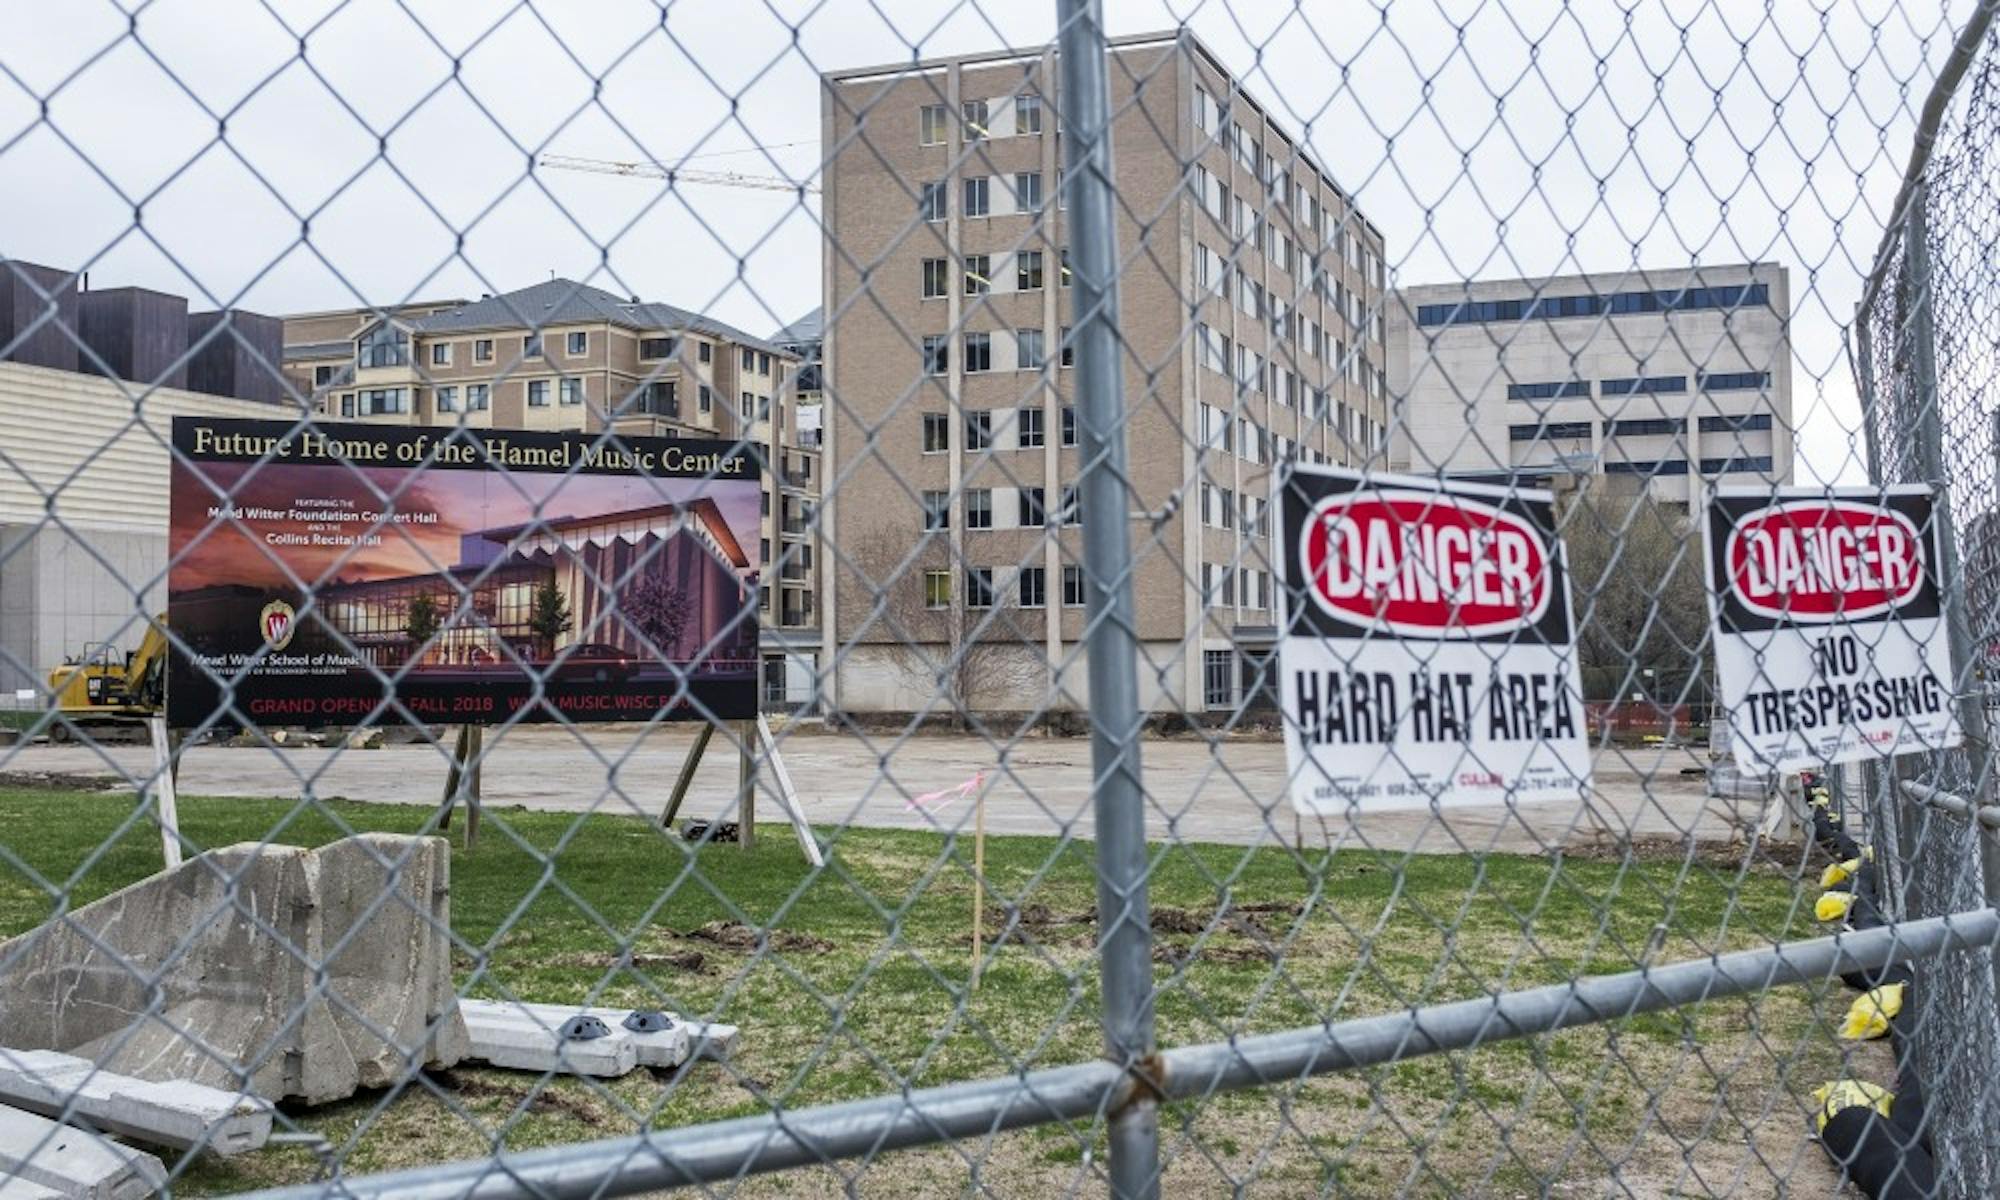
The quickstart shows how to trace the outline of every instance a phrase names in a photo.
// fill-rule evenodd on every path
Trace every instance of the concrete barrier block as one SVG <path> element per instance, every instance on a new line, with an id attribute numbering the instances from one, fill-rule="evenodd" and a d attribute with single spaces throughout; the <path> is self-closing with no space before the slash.
<path id="1" fill-rule="evenodd" d="M 553 1022 L 510 1002 L 463 1000 L 459 1005 L 472 1048 L 467 1057 L 501 1067 L 537 1071 L 555 1071 L 612 1078 L 629 1073 L 638 1066 L 638 1051 L 631 1033 L 615 1027 L 603 1038 L 568 1041 L 558 1035 L 559 1026 L 576 1012 L 572 1010 Z"/>
<path id="2" fill-rule="evenodd" d="M 119 1144 L 99 1134 L 58 1123 L 18 1109 L 0 1107 L 0 1179 L 11 1174 L 25 1183 L 82 1200 L 134 1200 L 154 1194 L 166 1181 L 167 1173 L 159 1158 Z"/>
<path id="3" fill-rule="evenodd" d="M 273 1115 L 269 1101 L 186 1081 L 150 1082 L 96 1068 L 89 1060 L 52 1051 L 17 1051 L 0 1048 L 0 1102 L 58 1119 L 67 1111 L 93 1127 L 149 1144 L 181 1149 L 198 1147 L 225 1157 L 263 1147 L 271 1132 Z"/>
<path id="4" fill-rule="evenodd" d="M 248 844 L 206 853 L 0 945 L 0 1035 L 12 1047 L 69 1052 L 115 1072 L 151 1081 L 186 1080 L 226 1091 L 318 1103 L 344 1098 L 363 1086 L 383 1086 L 423 1066 L 449 1066 L 467 1045 L 451 1003 L 448 847 L 443 840 L 367 834 L 315 850 Z M 333 984 L 327 993 L 317 987 L 322 962 Z"/>
<path id="5" fill-rule="evenodd" d="M 576 1015 L 593 1016 L 631 1040 L 635 1048 L 638 1065 L 668 1067 L 679 1065 L 688 1058 L 690 1046 L 686 1023 L 674 1016 L 672 1028 L 651 1032 L 636 1032 L 625 1027 L 624 1023 L 632 1010 L 539 1003 L 510 1004 L 500 1001 L 500 1007 L 523 1009 L 551 1028 L 557 1028 Z"/>

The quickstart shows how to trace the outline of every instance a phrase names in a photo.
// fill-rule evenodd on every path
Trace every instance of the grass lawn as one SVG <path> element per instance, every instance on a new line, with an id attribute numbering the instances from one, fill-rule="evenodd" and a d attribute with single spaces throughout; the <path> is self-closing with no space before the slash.
<path id="1" fill-rule="evenodd" d="M 990 838 L 988 920 L 1009 932 L 966 1003 L 971 843 L 911 832 L 853 830 L 835 833 L 829 870 L 811 879 L 787 828 L 761 827 L 755 851 L 715 845 L 696 858 L 641 819 L 491 810 L 476 853 L 454 852 L 452 901 L 462 987 L 479 975 L 522 999 L 665 1005 L 743 1026 L 742 1048 L 732 1065 L 698 1064 L 675 1078 L 643 1071 L 606 1084 L 461 1068 L 426 1086 L 287 1113 L 287 1121 L 328 1138 L 351 1173 L 477 1156 L 497 1141 L 518 1148 L 674 1126 L 1076 1061 L 1098 1054 L 1092 846 L 1038 838 Z M 1799 1179 L 1818 1152 L 1804 1143 L 1803 1094 L 1838 1068 L 1828 1021 L 1848 1000 L 1795 989 L 1180 1106 L 1163 1115 L 1173 1196 L 1220 1194 L 1253 1175 L 1272 1196 L 1340 1188 L 1345 1195 L 1539 1192 L 1545 1180 L 1629 1180 L 1656 1161 L 1667 1183 L 1723 1188 L 1737 1176 Z M 1637 861 L 1312 853 L 1195 844 L 1158 849 L 1153 882 L 1160 1041 L 1164 1046 L 1262 1032 L 1628 968 L 1655 942 L 1654 962 L 1811 935 L 1810 895 L 1779 870 L 1706 855 Z M 52 898 L 15 860 L 86 902 L 157 869 L 158 835 L 137 824 L 96 853 L 133 814 L 130 797 L 0 789 L 0 936 L 23 932 L 49 917 Z M 862 1194 L 958 1194 L 974 1172 L 1000 1192 L 1069 1188 L 1102 1162 L 1101 1128 L 1046 1128 L 886 1158 L 861 1178 Z M 261 839 L 315 845 L 353 829 L 420 831 L 431 810 L 335 802 L 316 812 L 282 801 L 182 798 L 183 832 L 206 847 Z M 313 1156 L 288 1148 L 188 1164 L 180 1188 L 210 1193 L 312 1178 Z M 841 1177 L 824 1170 L 747 1184 L 743 1195 L 795 1195 L 837 1190 Z M 771 931 L 761 954 L 745 925 Z"/>

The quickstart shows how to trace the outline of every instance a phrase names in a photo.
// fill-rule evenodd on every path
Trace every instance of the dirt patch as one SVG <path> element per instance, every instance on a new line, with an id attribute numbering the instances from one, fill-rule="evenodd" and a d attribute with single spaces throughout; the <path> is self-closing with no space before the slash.
<path id="1" fill-rule="evenodd" d="M 653 969 L 667 968 L 688 973 L 708 973 L 708 957 L 699 950 L 690 950 L 659 953 L 633 953 L 630 958 L 630 965 L 636 968 Z M 610 970 L 621 965 L 620 956 L 606 953 L 570 953 L 558 955 L 551 961 L 552 965 L 568 968 L 581 968 L 597 970 Z"/>
<path id="2" fill-rule="evenodd" d="M 75 792 L 132 792 L 133 781 L 115 775 L 30 772 L 0 772 L 0 789 Z"/>
<path id="3" fill-rule="evenodd" d="M 1746 856 L 1746 844 L 1740 840 L 1704 839 L 1652 835 L 1625 838 L 1600 836 L 1574 842 L 1561 848 L 1562 856 L 1583 861 L 1609 862 L 1632 861 L 1687 861 L 1717 869 L 1733 870 L 1743 866 Z M 1766 842 L 1750 860 L 1750 869 L 1791 876 L 1796 875 L 1800 858 L 1798 846 L 1786 843 Z"/>
<path id="4" fill-rule="evenodd" d="M 761 931 L 736 921 L 717 920 L 680 935 L 684 939 L 703 942 L 720 948 L 747 953 L 769 948 L 782 953 L 825 953 L 835 949 L 834 942 L 816 935 L 787 930 Z"/>
<path id="5" fill-rule="evenodd" d="M 531 1093 L 529 1088 L 500 1083 L 456 1070 L 446 1069 L 426 1073 L 441 1090 L 469 1099 L 490 1099 L 502 1101 L 511 1109 L 526 1108 L 529 1112 L 566 1115 L 594 1128 L 606 1128 L 610 1123 L 596 1106 L 564 1094 L 549 1085 Z"/>

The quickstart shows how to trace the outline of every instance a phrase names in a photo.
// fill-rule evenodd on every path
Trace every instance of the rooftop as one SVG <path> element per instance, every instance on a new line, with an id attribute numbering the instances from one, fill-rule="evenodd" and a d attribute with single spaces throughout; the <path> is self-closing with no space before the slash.
<path id="1" fill-rule="evenodd" d="M 407 323 L 420 334 L 448 333 L 601 322 L 635 330 L 677 333 L 696 332 L 771 353 L 795 357 L 776 344 L 709 317 L 667 304 L 619 297 L 607 291 L 572 280 L 559 278 L 518 290 L 473 301 Z"/>

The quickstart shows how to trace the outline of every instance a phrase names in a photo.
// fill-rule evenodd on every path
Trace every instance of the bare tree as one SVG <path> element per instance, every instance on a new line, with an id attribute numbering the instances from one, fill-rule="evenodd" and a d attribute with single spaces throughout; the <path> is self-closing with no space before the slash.
<path id="1" fill-rule="evenodd" d="M 1587 697 L 1615 700 L 1637 689 L 1664 703 L 1694 701 L 1702 691 L 1706 677 L 1708 617 L 1699 528 L 1680 507 L 1653 499 L 1642 486 L 1636 493 L 1621 494 L 1603 477 L 1567 495 L 1559 507 L 1559 525 L 1567 553 L 1577 617 L 1580 665 Z"/>
<path id="2" fill-rule="evenodd" d="M 687 589 L 677 584 L 661 570 L 646 570 L 623 590 L 619 597 L 619 609 L 633 629 L 648 639 L 659 654 L 670 657 L 676 655 L 691 616 Z"/>
<path id="3" fill-rule="evenodd" d="M 846 553 L 855 570 L 872 582 L 870 598 L 877 615 L 871 634 L 913 689 L 934 690 L 961 728 L 978 713 L 1019 710 L 1023 694 L 1042 704 L 1049 678 L 1042 610 L 1020 608 L 1016 570 L 1005 566 L 992 568 L 992 588 L 986 597 L 973 596 L 969 565 L 952 561 L 947 537 L 938 531 L 913 552 L 909 541 L 880 533 L 860 542 Z"/>

